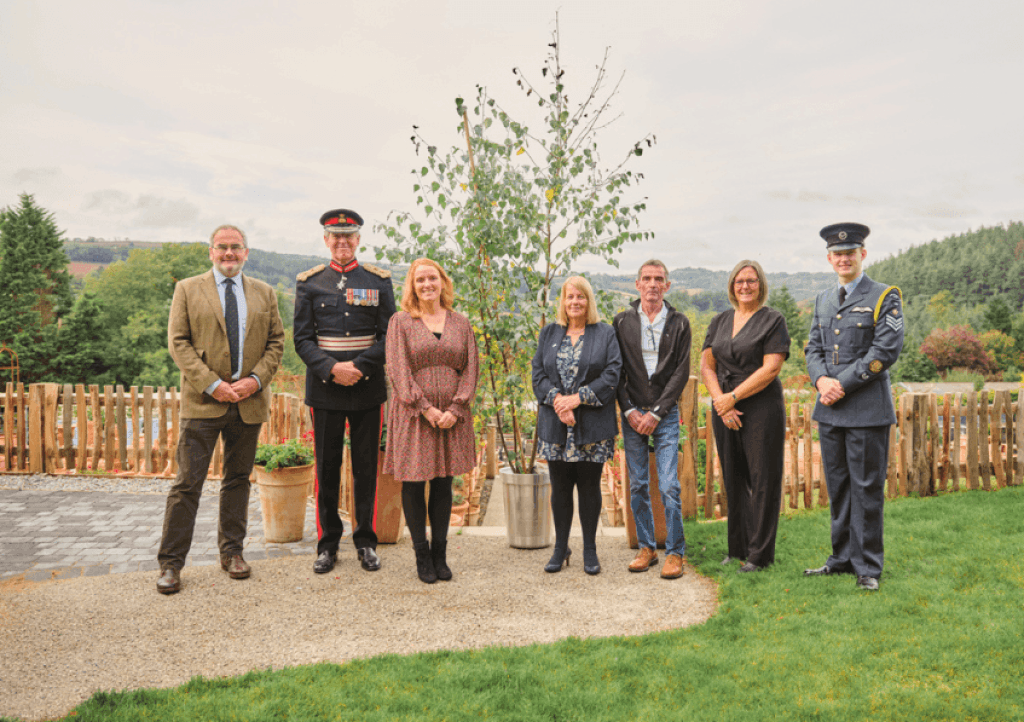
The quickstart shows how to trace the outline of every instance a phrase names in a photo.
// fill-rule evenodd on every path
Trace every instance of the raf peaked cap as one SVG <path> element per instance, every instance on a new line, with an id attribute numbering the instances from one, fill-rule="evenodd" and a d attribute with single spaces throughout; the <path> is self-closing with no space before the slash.
<path id="1" fill-rule="evenodd" d="M 357 213 L 353 211 L 345 209 L 336 209 L 324 213 L 320 218 L 320 223 L 323 227 L 325 232 L 337 234 L 353 234 L 359 232 L 364 222 L 361 216 Z"/>
<path id="2" fill-rule="evenodd" d="M 866 226 L 861 224 L 848 222 L 835 224 L 827 226 L 820 231 L 820 235 L 826 242 L 828 252 L 850 250 L 864 247 L 864 239 L 870 234 L 870 229 Z"/>

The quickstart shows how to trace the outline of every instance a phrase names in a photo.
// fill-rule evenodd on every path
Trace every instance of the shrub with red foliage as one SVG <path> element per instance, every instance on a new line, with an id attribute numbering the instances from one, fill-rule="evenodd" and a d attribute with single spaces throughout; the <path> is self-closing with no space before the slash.
<path id="1" fill-rule="evenodd" d="M 921 345 L 921 352 L 931 360 L 939 371 L 943 373 L 952 367 L 967 368 L 989 374 L 997 369 L 993 358 L 987 353 L 980 338 L 969 327 L 960 325 L 932 331 Z"/>

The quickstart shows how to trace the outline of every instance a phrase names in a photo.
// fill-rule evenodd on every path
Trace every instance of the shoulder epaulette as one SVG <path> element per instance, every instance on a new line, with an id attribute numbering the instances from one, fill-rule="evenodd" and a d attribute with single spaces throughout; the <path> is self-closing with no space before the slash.
<path id="1" fill-rule="evenodd" d="M 326 264 L 321 264 L 319 265 L 300 273 L 296 275 L 296 280 L 302 282 L 326 269 Z"/>
<path id="2" fill-rule="evenodd" d="M 878 320 L 882 304 L 885 299 L 891 291 L 895 290 L 899 296 L 902 303 L 902 291 L 896 286 L 888 286 L 879 297 L 874 310 L 874 321 L 877 322 Z"/>
<path id="3" fill-rule="evenodd" d="M 382 278 L 390 278 L 392 274 L 389 270 L 386 270 L 378 267 L 371 264 L 362 264 L 363 268 L 372 273 Z"/>

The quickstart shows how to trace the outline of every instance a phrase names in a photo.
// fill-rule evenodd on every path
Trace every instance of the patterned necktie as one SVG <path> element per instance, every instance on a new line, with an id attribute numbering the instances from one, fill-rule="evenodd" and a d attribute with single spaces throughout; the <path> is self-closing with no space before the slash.
<path id="1" fill-rule="evenodd" d="M 230 352 L 231 364 L 231 376 L 233 377 L 238 368 L 239 354 L 239 325 L 237 301 L 234 291 L 234 281 L 229 278 L 224 280 L 225 286 L 225 320 Z"/>
<path id="2" fill-rule="evenodd" d="M 842 305 L 845 301 L 847 296 L 847 292 L 845 287 L 840 287 L 839 292 L 839 304 Z"/>

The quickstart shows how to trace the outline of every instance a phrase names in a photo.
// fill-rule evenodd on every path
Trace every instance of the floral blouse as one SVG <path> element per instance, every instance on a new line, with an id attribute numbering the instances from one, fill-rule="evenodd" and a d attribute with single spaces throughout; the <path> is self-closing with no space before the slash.
<path id="1" fill-rule="evenodd" d="M 578 462 L 583 461 L 605 463 L 614 456 L 615 439 L 612 438 L 581 446 L 577 446 L 574 441 L 574 427 L 567 428 L 567 436 L 565 446 L 539 440 L 538 457 L 550 461 Z M 572 389 L 577 373 L 585 336 L 581 336 L 574 346 L 568 333 L 563 339 L 556 355 L 556 362 L 562 389 Z M 587 386 L 582 386 L 578 391 L 582 405 L 601 406 L 600 402 L 595 393 Z M 544 403 L 553 404 L 555 397 L 562 392 L 558 389 L 551 389 Z"/>

